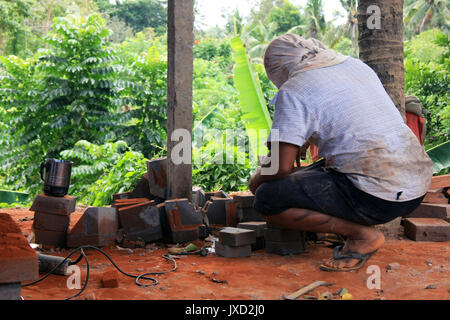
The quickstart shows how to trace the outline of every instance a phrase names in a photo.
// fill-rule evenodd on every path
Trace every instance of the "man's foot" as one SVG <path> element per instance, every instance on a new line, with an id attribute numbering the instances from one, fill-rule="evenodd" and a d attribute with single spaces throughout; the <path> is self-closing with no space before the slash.
<path id="1" fill-rule="evenodd" d="M 356 252 L 363 255 L 371 253 L 375 251 L 383 245 L 385 241 L 384 235 L 378 230 L 374 228 L 368 227 L 363 227 L 358 235 L 352 236 L 348 236 L 344 247 L 339 253 L 340 255 L 344 255 L 351 252 L 355 253 Z M 343 259 L 337 259 L 331 258 L 323 263 L 324 269 L 345 270 L 356 266 L 362 261 L 359 259 L 353 259 L 349 258 Z"/>

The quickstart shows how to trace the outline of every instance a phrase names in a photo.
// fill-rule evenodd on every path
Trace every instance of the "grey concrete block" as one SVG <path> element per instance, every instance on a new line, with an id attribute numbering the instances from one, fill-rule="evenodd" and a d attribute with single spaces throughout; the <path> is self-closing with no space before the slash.
<path id="1" fill-rule="evenodd" d="M 21 284 L 22 283 L 19 282 L 15 283 L 7 283 L 9 284 L 0 283 L 0 300 L 21 300 Z"/>
<path id="2" fill-rule="evenodd" d="M 160 159 L 155 159 L 147 161 L 147 166 L 149 183 L 150 193 L 153 195 L 166 200 L 167 194 L 167 168 L 168 162 L 167 158 L 158 158 Z"/>
<path id="3" fill-rule="evenodd" d="M 246 229 L 235 228 L 231 227 L 227 227 L 219 231 L 219 241 L 223 244 L 235 247 L 249 245 L 256 242 L 256 235 L 255 231 Z"/>
<path id="4" fill-rule="evenodd" d="M 199 187 L 195 186 L 193 187 L 192 196 L 192 204 L 193 204 L 195 208 L 203 207 L 205 205 L 206 201 L 206 196 L 205 192 Z"/>
<path id="5" fill-rule="evenodd" d="M 237 207 L 236 210 L 237 218 L 239 222 L 259 221 L 265 221 L 264 217 L 253 208 L 241 208 Z"/>
<path id="6" fill-rule="evenodd" d="M 252 251 L 255 251 L 260 250 L 265 248 L 265 241 L 264 237 L 257 237 L 256 240 L 256 242 L 251 245 Z"/>
<path id="7" fill-rule="evenodd" d="M 265 249 L 267 253 L 271 253 L 280 255 L 299 254 L 305 251 L 306 249 L 306 245 L 305 241 L 301 240 L 297 240 L 299 241 L 280 242 L 270 241 L 265 241 Z"/>
<path id="8" fill-rule="evenodd" d="M 304 236 L 303 232 L 289 229 L 285 229 L 269 227 L 264 229 L 264 237 L 266 241 L 283 242 L 296 241 L 301 240 Z"/>
<path id="9" fill-rule="evenodd" d="M 236 207 L 241 208 L 253 208 L 253 205 L 255 197 L 251 192 L 241 192 L 243 193 L 235 194 L 233 196 L 233 201 L 236 205 Z"/>
<path id="10" fill-rule="evenodd" d="M 235 247 L 222 244 L 222 243 L 216 241 L 215 244 L 215 253 L 220 256 L 230 258 L 234 258 L 247 257 L 251 256 L 251 245 L 247 245 Z"/>
<path id="11" fill-rule="evenodd" d="M 128 240 L 149 242 L 158 240 L 162 238 L 162 232 L 160 222 L 160 213 L 154 204 L 154 201 L 147 202 L 120 208 L 118 210 L 120 224 L 124 232 L 124 237 Z"/>
<path id="12" fill-rule="evenodd" d="M 232 198 L 227 198 L 211 197 L 207 203 L 209 204 L 205 208 L 208 226 L 212 227 L 216 226 L 217 227 L 223 227 L 227 225 L 227 219 L 226 204 L 232 201 Z"/>
<path id="13" fill-rule="evenodd" d="M 257 239 L 259 237 L 264 237 L 264 230 L 267 226 L 267 223 L 264 221 L 250 221 L 248 222 L 242 222 L 237 224 L 237 227 L 240 228 L 247 229 L 255 231 Z"/>

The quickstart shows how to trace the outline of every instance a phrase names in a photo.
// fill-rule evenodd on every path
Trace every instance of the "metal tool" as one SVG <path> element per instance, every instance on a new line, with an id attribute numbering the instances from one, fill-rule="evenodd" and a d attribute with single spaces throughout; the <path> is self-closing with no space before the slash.
<path id="1" fill-rule="evenodd" d="M 39 271 L 41 273 L 47 273 L 52 270 L 59 264 L 64 260 L 64 257 L 54 256 L 38 253 Z M 68 272 L 68 268 L 72 261 L 71 259 L 66 259 L 66 261 L 51 273 L 55 274 L 64 275 L 66 276 L 71 274 Z"/>

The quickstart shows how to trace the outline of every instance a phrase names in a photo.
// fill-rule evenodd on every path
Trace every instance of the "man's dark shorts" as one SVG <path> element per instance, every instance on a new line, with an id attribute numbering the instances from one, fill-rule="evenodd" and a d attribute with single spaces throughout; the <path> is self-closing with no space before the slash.
<path id="1" fill-rule="evenodd" d="M 257 211 L 264 215 L 277 215 L 290 208 L 297 208 L 308 209 L 324 213 L 328 215 L 365 225 L 373 225 L 386 223 L 398 217 L 407 215 L 417 208 L 423 200 L 424 196 L 417 199 L 405 202 L 396 202 L 388 201 L 375 197 L 360 190 L 353 185 L 346 175 L 325 167 L 325 162 L 322 160 L 310 166 L 301 169 L 280 180 L 263 183 L 257 190 L 254 206 Z"/>

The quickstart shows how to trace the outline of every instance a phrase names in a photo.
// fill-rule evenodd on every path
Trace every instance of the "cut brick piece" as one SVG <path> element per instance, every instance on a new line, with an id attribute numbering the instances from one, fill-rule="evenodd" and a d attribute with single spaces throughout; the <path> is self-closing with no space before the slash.
<path id="1" fill-rule="evenodd" d="M 251 230 L 238 228 L 227 227 L 219 231 L 219 239 L 220 243 L 226 245 L 236 247 L 241 246 L 250 245 L 256 242 L 256 235 L 255 231 Z"/>
<path id="2" fill-rule="evenodd" d="M 437 189 L 450 187 L 450 174 L 446 175 L 436 176 L 432 177 L 432 179 L 431 184 L 429 188 L 432 189 Z"/>
<path id="3" fill-rule="evenodd" d="M 192 204 L 193 204 L 195 208 L 203 207 L 205 205 L 206 201 L 206 195 L 204 191 L 199 187 L 194 186 L 193 188 L 192 195 L 192 200 L 193 198 Z"/>
<path id="4" fill-rule="evenodd" d="M 39 276 L 38 270 L 38 258 L 37 254 L 30 246 L 17 225 L 13 220 L 11 216 L 5 213 L 0 213 L 0 283 L 3 284 L 37 280 Z"/>
<path id="5" fill-rule="evenodd" d="M 160 159 L 155 159 L 147 161 L 147 170 L 149 182 L 149 189 L 151 194 L 160 198 L 166 199 L 167 195 L 167 167 L 168 163 L 167 158 L 158 158 Z"/>
<path id="6" fill-rule="evenodd" d="M 67 232 L 63 232 L 53 231 L 43 230 L 34 228 L 35 240 L 36 243 L 52 247 L 61 248 L 65 248 L 67 243 Z"/>
<path id="7" fill-rule="evenodd" d="M 41 212 L 35 212 L 33 222 L 33 228 L 44 230 L 53 231 L 63 232 L 67 232 L 70 224 L 70 215 L 64 216 L 66 215 L 59 215 L 49 214 Z"/>
<path id="8" fill-rule="evenodd" d="M 229 202 L 225 204 L 226 208 L 226 226 L 231 227 L 236 227 L 238 222 L 237 214 L 237 210 L 236 206 L 234 202 Z"/>
<path id="9" fill-rule="evenodd" d="M 299 254 L 305 251 L 306 247 L 304 240 L 300 240 L 296 241 L 282 242 L 269 241 L 265 241 L 265 249 L 267 253 L 271 253 L 280 255 Z"/>
<path id="10" fill-rule="evenodd" d="M 264 221 L 250 221 L 248 222 L 244 222 L 238 223 L 237 227 L 240 228 L 247 229 L 255 231 L 257 239 L 259 237 L 264 237 L 264 230 L 267 226 L 267 223 Z"/>
<path id="11" fill-rule="evenodd" d="M 39 194 L 35 199 L 29 211 L 41 212 L 58 215 L 68 215 L 75 211 L 76 203 L 76 197 L 71 196 L 67 195 L 63 197 L 56 197 L 48 196 L 44 194 Z"/>
<path id="12" fill-rule="evenodd" d="M 118 271 L 114 270 L 108 270 L 110 271 L 105 271 L 102 275 L 101 281 L 104 288 L 118 288 L 119 286 L 119 275 Z"/>
<path id="13" fill-rule="evenodd" d="M 147 198 L 151 200 L 155 197 L 150 193 L 150 187 L 149 182 L 148 173 L 147 173 L 142 176 L 142 177 L 138 182 L 134 188 L 130 193 L 129 199 L 130 198 Z"/>
<path id="14" fill-rule="evenodd" d="M 233 201 L 236 205 L 236 207 L 241 208 L 253 208 L 253 205 L 255 197 L 249 190 L 248 192 L 244 192 L 235 194 L 233 196 Z"/>
<path id="15" fill-rule="evenodd" d="M 0 283 L 0 301 L 3 300 L 21 300 L 21 285 L 20 281 L 15 283 L 10 283 L 6 284 L 4 283 Z"/>
<path id="16" fill-rule="evenodd" d="M 425 203 L 431 203 L 444 204 L 448 204 L 448 200 L 446 196 L 444 195 L 443 190 L 444 189 L 438 189 L 435 191 L 428 191 L 426 195 L 422 202 Z"/>
<path id="17" fill-rule="evenodd" d="M 199 226 L 203 225 L 203 216 L 195 210 L 192 204 L 186 199 L 165 200 L 165 214 L 167 218 L 163 218 L 169 227 L 165 227 L 166 233 L 166 237 L 169 241 L 174 243 L 179 242 L 183 242 L 197 240 L 199 237 Z"/>
<path id="18" fill-rule="evenodd" d="M 264 229 L 264 237 L 266 241 L 277 242 L 288 242 L 297 241 L 301 240 L 304 236 L 304 232 L 288 229 L 276 228 L 272 226 L 269 227 Z"/>
<path id="19" fill-rule="evenodd" d="M 114 244 L 116 239 L 118 228 L 118 220 L 117 213 L 115 208 L 103 207 L 102 208 L 96 207 L 91 207 L 85 210 L 83 215 L 74 227 L 69 231 L 67 243 L 68 247 L 77 247 L 85 245 L 102 246 L 106 246 Z"/>
<path id="20" fill-rule="evenodd" d="M 259 213 L 253 208 L 241 208 L 237 207 L 236 211 L 237 215 L 237 218 L 239 222 L 258 221 L 265 221 L 262 215 Z"/>
<path id="21" fill-rule="evenodd" d="M 118 210 L 120 224 L 123 229 L 125 238 L 129 240 L 149 242 L 158 240 L 162 238 L 162 233 L 160 221 L 160 214 L 153 201 L 146 202 L 129 206 L 120 208 Z"/>
<path id="22" fill-rule="evenodd" d="M 220 191 L 209 192 L 205 192 L 206 200 L 206 201 L 211 200 L 212 197 L 221 198 L 228 198 L 228 197 L 227 193 L 222 190 L 218 190 Z"/>
<path id="23" fill-rule="evenodd" d="M 450 223 L 447 222 L 441 219 L 427 218 L 407 218 L 404 222 L 405 231 L 405 235 L 409 238 L 416 241 L 432 241 L 437 242 L 446 241 L 450 241 Z"/>
<path id="24" fill-rule="evenodd" d="M 210 227 L 225 227 L 227 223 L 226 216 L 226 204 L 233 200 L 230 198 L 226 198 L 212 197 L 206 209 L 206 215 L 209 228 Z"/>
<path id="25" fill-rule="evenodd" d="M 408 218 L 426 218 L 449 219 L 450 217 L 450 204 L 438 204 L 422 203 L 419 207 L 410 214 L 405 217 Z"/>
<path id="26" fill-rule="evenodd" d="M 216 241 L 215 244 L 215 253 L 220 256 L 230 258 L 236 258 L 247 257 L 251 256 L 251 245 L 247 245 L 236 247 L 225 245 L 221 243 Z"/>

